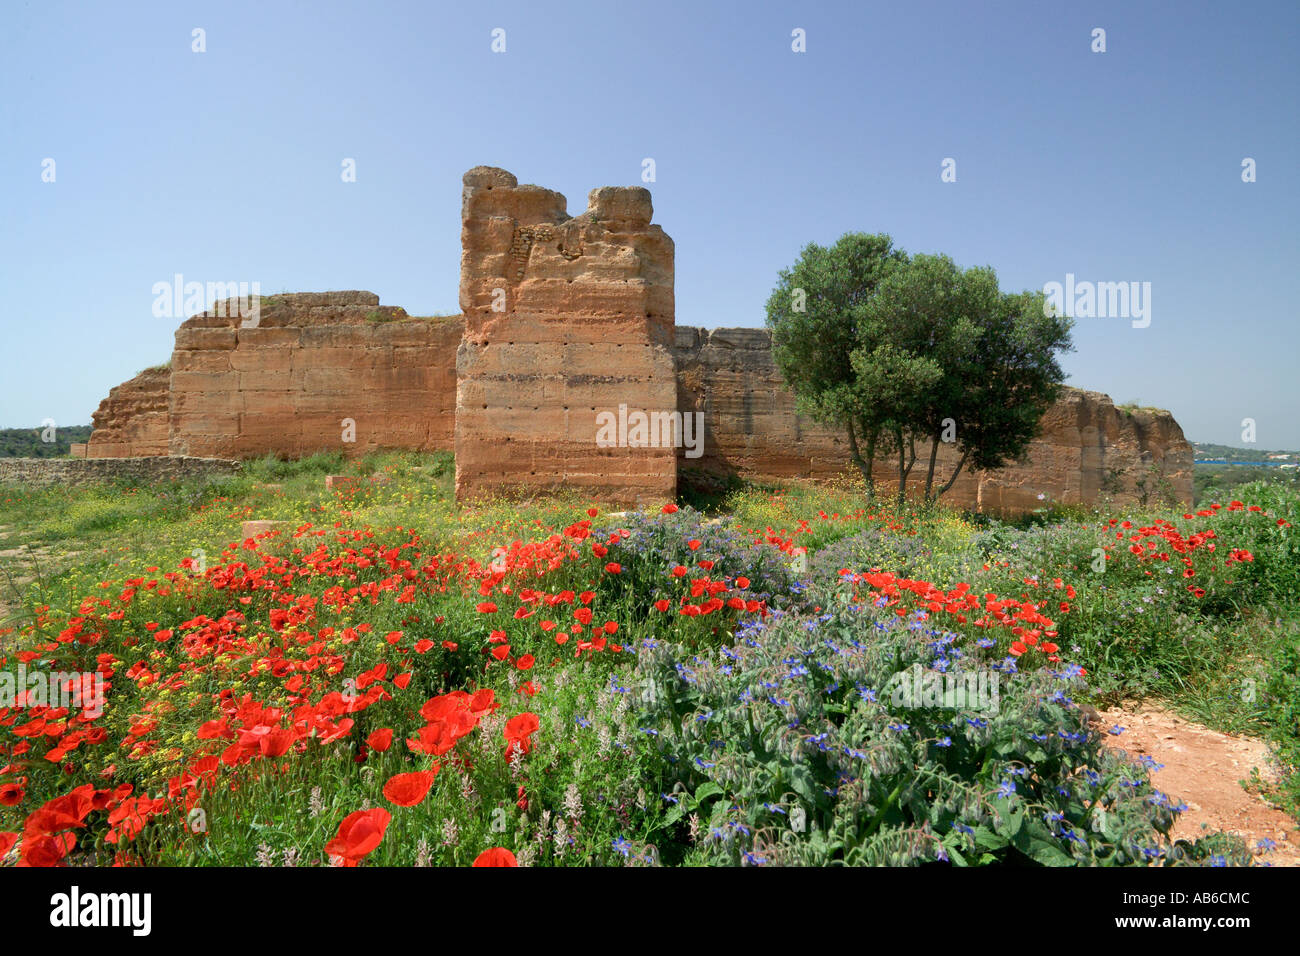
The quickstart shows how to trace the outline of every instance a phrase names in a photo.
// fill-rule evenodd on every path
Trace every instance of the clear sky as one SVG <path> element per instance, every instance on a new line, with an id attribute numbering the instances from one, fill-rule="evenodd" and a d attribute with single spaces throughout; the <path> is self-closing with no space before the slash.
<path id="1" fill-rule="evenodd" d="M 1136 329 L 1128 318 L 1078 318 L 1068 382 L 1173 411 L 1190 439 L 1241 445 L 1241 419 L 1256 419 L 1258 448 L 1300 448 L 1300 2 L 933 3 L 595 2 L 161 2 L 83 3 L 5 0 L 0 19 L 0 282 L 4 347 L 0 426 L 84 424 L 110 387 L 169 357 L 176 319 L 152 316 L 154 282 L 258 280 L 263 293 L 366 288 L 415 315 L 458 311 L 460 175 L 473 165 L 494 165 L 565 194 L 575 215 L 593 186 L 641 184 L 644 158 L 655 160 L 654 217 L 676 241 L 676 322 L 687 326 L 758 326 L 778 272 L 810 241 L 829 242 L 848 230 L 890 232 L 907 251 L 947 253 L 961 265 L 993 265 L 1005 289 L 1042 288 L 1050 281 L 1150 282 L 1150 326 Z M 341 181 L 343 159 L 356 160 L 356 183 Z M 1106 52 L 1092 52 L 1094 27 L 1106 30 Z M 1257 182 L 1241 181 L 1245 157 L 1255 159 Z M 956 182 L 940 181 L 944 159 L 955 159 Z M 492 52 L 492 30 L 505 29 L 506 52 Z M 806 30 L 806 53 L 793 52 L 793 29 Z M 206 53 L 192 52 L 194 28 L 205 30 Z M 54 159 L 55 182 L 42 182 L 44 159 Z"/>

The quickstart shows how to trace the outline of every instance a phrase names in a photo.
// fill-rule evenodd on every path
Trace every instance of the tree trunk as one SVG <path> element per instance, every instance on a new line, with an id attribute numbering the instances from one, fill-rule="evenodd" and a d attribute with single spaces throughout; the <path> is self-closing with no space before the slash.
<path id="1" fill-rule="evenodd" d="M 950 489 L 961 472 L 968 458 L 969 452 L 965 451 L 962 455 L 957 465 L 949 479 L 939 490 L 935 496 L 935 500 L 942 496 L 946 491 Z"/>
<path id="2" fill-rule="evenodd" d="M 873 437 L 867 439 L 867 454 L 865 459 L 860 451 L 857 438 L 851 418 L 847 423 L 849 442 L 852 460 L 859 469 L 865 481 L 869 500 L 874 500 L 875 494 L 873 472 L 874 447 L 875 442 Z"/>
<path id="3" fill-rule="evenodd" d="M 914 439 L 909 439 L 908 446 L 905 450 L 902 431 L 898 430 L 895 434 L 898 447 L 899 460 L 898 467 L 899 478 L 898 491 L 898 501 L 901 507 L 905 502 L 905 494 L 907 479 L 916 460 L 916 456 Z M 909 449 L 911 454 L 910 461 L 906 461 L 907 449 Z"/>
<path id="4" fill-rule="evenodd" d="M 925 501 L 929 503 L 933 500 L 931 495 L 938 448 L 941 434 L 937 433 L 932 438 L 930 455 L 926 479 L 924 497 Z"/>

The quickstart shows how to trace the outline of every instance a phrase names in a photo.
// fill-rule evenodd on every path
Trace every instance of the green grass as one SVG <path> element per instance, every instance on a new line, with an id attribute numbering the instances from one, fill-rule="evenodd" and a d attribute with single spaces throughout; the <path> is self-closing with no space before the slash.
<path id="1" fill-rule="evenodd" d="M 1288 767 L 1300 766 L 1300 552 L 1293 529 L 1278 528 L 1275 518 L 1300 521 L 1300 496 L 1293 487 L 1265 482 L 1235 487 L 1232 495 L 1271 512 L 1268 517 L 1242 512 L 1219 519 L 1219 556 L 1234 547 L 1248 548 L 1256 560 L 1230 575 L 1197 567 L 1210 593 L 1192 602 L 1181 587 L 1163 585 L 1120 559 L 1095 576 L 1087 568 L 1108 515 L 1096 510 L 1046 507 L 1006 524 L 948 507 L 896 509 L 884 502 L 870 508 L 853 481 L 823 485 L 799 483 L 748 485 L 733 481 L 706 484 L 682 497 L 752 537 L 770 534 L 807 549 L 813 571 L 883 568 L 950 588 L 962 581 L 1001 594 L 1023 591 L 1025 576 L 1061 574 L 1081 583 L 1070 613 L 1061 618 L 1060 646 L 1090 670 L 1090 699 L 1102 705 L 1133 697 L 1154 700 L 1215 729 L 1269 738 Z M 460 504 L 453 498 L 454 464 L 451 455 L 392 451 L 351 459 L 328 452 L 293 461 L 268 457 L 247 462 L 239 475 L 212 484 L 110 485 L 30 488 L 0 485 L 0 549 L 21 552 L 0 559 L 0 628 L 28 623 L 41 606 L 69 609 L 105 581 L 119 581 L 150 568 L 170 569 L 199 552 L 215 557 L 239 539 L 241 521 L 256 519 L 418 532 L 428 548 L 454 548 L 487 560 L 494 546 L 518 538 L 534 540 L 581 517 L 590 503 L 579 495 L 495 498 Z M 1191 529 L 1205 521 L 1182 519 L 1184 508 L 1150 508 L 1115 512 L 1139 525 L 1160 517 Z M 1300 812 L 1300 778 L 1292 775 L 1270 796 L 1294 813 Z M 323 480 L 329 474 L 353 475 L 358 482 L 348 489 L 328 491 Z"/>

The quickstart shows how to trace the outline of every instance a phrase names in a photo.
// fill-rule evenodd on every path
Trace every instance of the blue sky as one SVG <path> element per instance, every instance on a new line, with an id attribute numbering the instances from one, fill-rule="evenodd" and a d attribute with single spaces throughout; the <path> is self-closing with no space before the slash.
<path id="1" fill-rule="evenodd" d="M 1255 418 L 1259 448 L 1300 448 L 1300 228 L 1300 52 L 1300 3 L 1268 3 L 616 3 L 355 3 L 257 2 L 86 4 L 6 2 L 0 34 L 0 277 L 6 357 L 0 388 L 0 426 L 85 423 L 110 387 L 169 356 L 176 319 L 154 318 L 152 285 L 178 274 L 203 281 L 258 280 L 264 293 L 362 288 L 414 314 L 457 311 L 460 175 L 475 164 L 503 166 L 525 181 L 563 191 L 576 215 L 593 186 L 640 184 L 643 158 L 655 159 L 654 217 L 676 241 L 676 322 L 687 326 L 758 326 L 777 274 L 808 241 L 829 242 L 848 230 L 889 232 L 908 251 L 945 252 L 962 265 L 993 265 L 1006 289 L 1039 288 L 1072 272 L 1079 280 L 1151 282 L 1151 325 L 1138 329 L 1126 318 L 1079 318 L 1068 383 L 1171 409 L 1191 439 L 1240 444 L 1242 418 Z M 1256 160 L 1257 182 L 1241 182 L 1242 158 Z M 341 182 L 342 159 L 356 159 L 357 182 Z M 206 53 L 191 52 L 193 28 L 206 30 Z M 506 53 L 492 53 L 492 29 L 506 30 Z M 806 30 L 806 53 L 791 51 L 793 28 Z M 957 182 L 941 182 L 941 162 L 955 159 Z M 1106 29 L 1106 53 L 1091 52 L 1095 27 Z M 55 159 L 55 183 L 41 182 L 43 159 Z"/>

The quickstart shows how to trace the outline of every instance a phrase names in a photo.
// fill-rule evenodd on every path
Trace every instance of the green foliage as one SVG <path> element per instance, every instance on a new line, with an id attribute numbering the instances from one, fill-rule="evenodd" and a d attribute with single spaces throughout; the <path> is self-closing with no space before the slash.
<path id="1" fill-rule="evenodd" d="M 663 795 L 673 806 L 664 822 L 676 828 L 676 842 L 693 844 L 687 862 L 742 865 L 914 865 L 923 863 L 1053 865 L 1145 865 L 1152 860 L 1180 861 L 1166 838 L 1175 814 L 1167 798 L 1153 789 L 1145 771 L 1117 757 L 1086 729 L 1069 696 L 1079 685 L 1077 669 L 1018 671 L 970 645 L 960 657 L 950 635 L 905 623 L 893 614 L 847 603 L 843 594 L 831 611 L 817 616 L 790 615 L 743 627 L 736 643 L 714 656 L 665 645 L 641 646 L 636 674 L 641 706 L 638 720 L 664 756 Z M 978 672 L 999 679 L 988 710 L 972 709 L 968 702 L 936 707 L 894 690 L 915 664 L 927 670 L 941 660 L 954 678 Z"/>
<path id="2" fill-rule="evenodd" d="M 958 269 L 947 256 L 906 255 L 885 235 L 846 234 L 829 249 L 810 243 L 793 267 L 783 271 L 767 305 L 767 323 L 773 334 L 773 357 L 803 410 L 820 422 L 846 429 L 851 456 L 872 491 L 875 460 L 896 453 L 899 499 L 903 501 L 909 476 L 918 458 L 917 442 L 929 442 L 930 452 L 925 471 L 925 500 L 933 500 L 949 488 L 964 469 L 995 469 L 1023 456 L 1044 412 L 1056 398 L 1063 376 L 1055 354 L 1070 348 L 1069 319 L 1048 313 L 1042 293 L 1002 294 L 992 268 Z M 942 443 L 952 443 L 959 460 L 946 480 L 935 481 L 937 453 Z"/>
<path id="3" fill-rule="evenodd" d="M 79 426 L 60 426 L 54 429 L 54 442 L 46 442 L 42 440 L 43 428 L 12 428 L 0 429 L 0 458 L 30 457 L 35 458 L 49 458 L 68 456 L 71 443 L 85 443 L 91 434 L 92 426 L 88 425 Z"/>
<path id="4" fill-rule="evenodd" d="M 1300 767 L 1300 555 L 1293 532 L 1298 495 L 1273 483 L 1241 489 L 1244 506 L 1183 517 L 1183 509 L 1102 514 L 1052 507 L 1010 524 L 939 508 L 865 509 L 859 483 L 733 488 L 712 518 L 693 511 L 586 518 L 586 501 L 498 499 L 463 508 L 451 498 L 451 456 L 383 451 L 355 459 L 260 460 L 224 483 L 0 490 L 0 523 L 9 539 L 50 549 L 51 572 L 4 594 L 70 670 L 91 667 L 95 655 L 111 650 L 124 673 L 139 666 L 169 674 L 182 659 L 175 645 L 146 639 L 146 621 L 169 627 L 236 609 L 256 644 L 224 674 L 192 674 L 174 687 L 115 679 L 116 706 L 102 723 L 119 740 L 142 713 L 158 715 L 157 749 L 128 760 L 122 747 L 84 748 L 71 758 L 91 774 L 107 769 L 152 794 L 176 771 L 169 753 L 193 750 L 195 726 L 219 715 L 218 694 L 232 684 L 273 706 L 290 702 L 281 678 L 251 662 L 289 640 L 266 623 L 283 602 L 269 592 L 200 587 L 142 588 L 123 619 L 104 621 L 101 644 L 54 641 L 86 595 L 118 600 L 124 579 L 157 576 L 201 548 L 210 566 L 255 567 L 264 559 L 237 541 L 239 520 L 272 517 L 319 529 L 364 528 L 361 538 L 326 539 L 335 555 L 372 547 L 386 559 L 273 577 L 306 598 L 353 593 L 318 622 L 367 628 L 353 644 L 330 643 L 349 678 L 380 664 L 411 675 L 408 688 L 356 715 L 351 733 L 325 746 L 314 740 L 279 763 L 241 770 L 239 789 L 208 792 L 203 803 L 213 827 L 209 839 L 183 837 L 160 823 L 144 831 L 132 849 L 151 860 L 178 865 L 250 865 L 266 857 L 318 864 L 342 817 L 364 805 L 387 806 L 381 787 L 391 775 L 428 766 L 401 743 L 419 728 L 418 703 L 446 690 L 492 687 L 504 709 L 460 745 L 463 761 L 445 760 L 426 801 L 400 811 L 370 864 L 468 863 L 486 846 L 509 846 L 536 865 L 726 864 L 1197 865 L 1252 862 L 1240 840 L 1212 833 L 1192 843 L 1168 841 L 1175 800 L 1158 796 L 1146 771 L 1110 753 L 1084 725 L 1074 702 L 1157 696 L 1217 728 L 1268 735 L 1289 769 Z M 905 617 L 848 588 L 839 572 L 884 569 L 900 580 L 1029 599 L 1052 617 L 1063 664 L 1035 654 L 1008 658 L 1009 636 L 911 602 Z M 491 615 L 476 610 L 477 587 L 420 588 L 409 603 L 395 601 L 401 587 L 366 591 L 391 575 L 391 549 L 409 557 L 414 530 L 426 559 L 449 550 L 486 568 L 502 551 L 510 557 Z M 999 676 L 996 713 L 896 700 L 891 680 L 911 667 Z M 572 607 L 523 597 L 529 591 L 591 593 L 592 627 L 615 621 L 620 653 L 574 655 L 577 636 L 561 648 L 540 620 L 572 626 Z M 1214 531 L 1189 553 L 1194 577 L 1182 578 L 1182 564 L 1137 559 L 1115 535 L 1167 526 L 1184 539 Z M 25 812 L 73 782 L 56 763 L 30 760 L 25 803 L 0 810 L 0 830 L 21 831 Z M 512 767 L 503 754 L 502 721 L 526 708 L 541 722 L 526 764 Z M 764 613 L 730 606 L 705 617 L 677 610 L 740 577 Z M 554 567 L 515 561 L 578 520 L 582 530 L 545 547 L 578 553 Z M 485 651 L 495 630 L 507 632 L 512 656 L 535 655 L 531 670 L 491 665 Z M 99 818 L 80 838 L 81 862 L 112 859 Z M 1300 785 L 1293 773 L 1270 795 L 1300 813 Z M 393 648 L 383 636 L 394 630 L 432 643 L 422 654 Z M 391 751 L 366 753 L 365 736 L 384 726 L 396 730 Z M 322 477 L 335 472 L 356 476 L 354 487 L 327 492 Z M 315 548 L 307 538 L 266 545 L 280 555 Z M 1253 560 L 1224 564 L 1232 551 L 1248 550 Z M 1112 556 L 1094 572 L 1098 547 Z"/>

